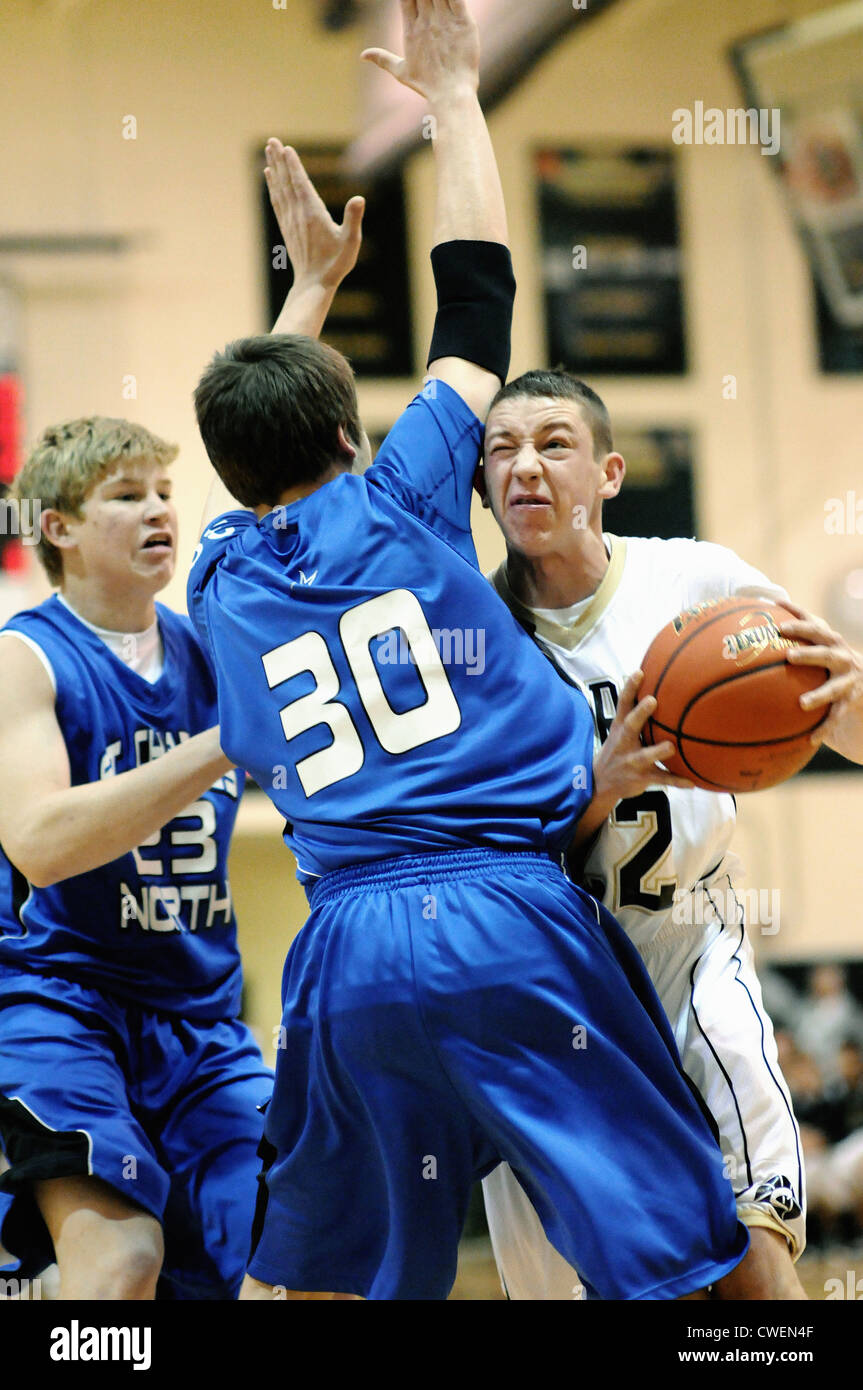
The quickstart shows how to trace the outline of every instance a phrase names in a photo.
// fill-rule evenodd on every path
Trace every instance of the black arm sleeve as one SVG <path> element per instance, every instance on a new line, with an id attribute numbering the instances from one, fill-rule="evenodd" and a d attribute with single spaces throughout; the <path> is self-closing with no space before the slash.
<path id="1" fill-rule="evenodd" d="M 509 248 L 494 242 L 457 240 L 440 244 L 432 250 L 431 257 L 438 298 L 438 306 L 428 363 L 444 357 L 457 357 L 474 363 L 506 381 L 510 360 L 513 305 L 516 287 Z"/>

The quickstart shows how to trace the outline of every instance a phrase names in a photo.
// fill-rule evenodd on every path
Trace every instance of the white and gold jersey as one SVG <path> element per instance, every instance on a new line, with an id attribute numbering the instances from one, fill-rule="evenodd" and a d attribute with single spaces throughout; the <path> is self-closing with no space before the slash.
<path id="1" fill-rule="evenodd" d="M 590 848 L 583 873 L 590 888 L 616 916 L 636 946 L 669 1019 L 684 1068 L 712 1113 L 742 1221 L 782 1232 L 796 1259 L 805 1243 L 803 1151 L 787 1087 L 781 1075 L 771 1021 L 765 1012 L 745 926 L 737 857 L 728 851 L 736 813 L 732 795 L 658 786 L 619 804 Z M 640 667 L 651 640 L 677 613 L 699 602 L 736 594 L 785 599 L 786 593 L 724 546 L 681 539 L 618 538 L 605 535 L 610 565 L 596 593 L 567 611 L 525 608 L 510 591 L 503 565 L 492 577 L 495 588 L 564 674 L 582 688 L 594 712 L 597 748 L 606 739 L 626 676 Z M 548 1241 L 534 1209 L 509 1166 L 501 1162 L 482 1183 L 494 1253 L 505 1289 L 513 1299 L 565 1299 L 582 1296 L 578 1275 Z"/>
<path id="2" fill-rule="evenodd" d="M 558 667 L 583 690 L 594 713 L 597 749 L 607 737 L 624 681 L 641 663 L 653 637 L 679 612 L 705 600 L 750 593 L 782 601 L 788 594 L 724 546 L 686 539 L 624 538 L 604 535 L 611 562 L 596 593 L 568 610 L 527 609 L 510 591 L 504 563 L 491 578 L 495 588 L 520 621 L 530 628 Z M 583 868 L 586 885 L 615 915 L 638 946 L 657 939 L 667 926 L 685 921 L 685 898 L 698 884 L 711 877 L 725 859 L 735 822 L 735 803 L 732 795 L 657 786 L 637 797 L 620 802 L 593 843 Z"/>

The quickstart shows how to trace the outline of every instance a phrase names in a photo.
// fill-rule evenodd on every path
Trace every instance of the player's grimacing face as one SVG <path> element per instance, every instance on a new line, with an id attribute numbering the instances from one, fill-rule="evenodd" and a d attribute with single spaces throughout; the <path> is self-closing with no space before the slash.
<path id="1" fill-rule="evenodd" d="M 488 503 L 512 550 L 534 557 L 571 546 L 574 532 L 585 515 L 589 524 L 599 513 L 606 476 L 602 463 L 595 460 L 593 434 L 576 400 L 519 396 L 503 400 L 492 411 L 487 422 L 484 453 L 484 475 Z"/>
<path id="2" fill-rule="evenodd" d="M 171 497 L 172 483 L 166 467 L 151 460 L 140 459 L 121 464 L 97 484 L 83 504 L 82 517 L 69 523 L 79 557 L 87 573 L 116 576 L 117 580 L 142 580 L 155 594 L 171 580 L 176 558 L 177 536 L 177 516 Z"/>

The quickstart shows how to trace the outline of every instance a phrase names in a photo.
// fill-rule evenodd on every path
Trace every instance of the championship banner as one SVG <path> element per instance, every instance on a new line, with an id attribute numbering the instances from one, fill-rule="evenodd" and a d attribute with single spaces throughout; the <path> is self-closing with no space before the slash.
<path id="1" fill-rule="evenodd" d="M 805 246 L 813 277 L 821 369 L 826 372 L 853 373 L 863 371 L 863 79 L 863 2 L 853 0 L 737 43 L 731 52 L 750 107 L 777 111 L 782 120 L 779 158 L 776 163 L 796 225 Z"/>
<path id="2" fill-rule="evenodd" d="M 309 175 L 332 216 L 340 222 L 347 200 L 358 193 L 366 197 L 367 208 L 363 223 L 363 243 L 358 263 L 347 284 L 337 291 L 321 339 L 347 357 L 358 377 L 411 377 L 414 368 L 407 256 L 407 229 L 404 182 L 401 170 L 372 179 L 359 179 L 345 174 L 342 148 L 299 146 L 298 152 Z M 265 184 L 261 180 L 261 200 L 269 323 L 276 321 L 293 280 L 293 273 Z"/>
<path id="3" fill-rule="evenodd" d="M 561 362 L 578 375 L 680 375 L 687 367 L 681 256 L 678 230 L 675 158 L 669 150 L 607 146 L 583 149 L 545 147 L 535 152 L 535 172 L 542 243 L 548 362 Z"/>

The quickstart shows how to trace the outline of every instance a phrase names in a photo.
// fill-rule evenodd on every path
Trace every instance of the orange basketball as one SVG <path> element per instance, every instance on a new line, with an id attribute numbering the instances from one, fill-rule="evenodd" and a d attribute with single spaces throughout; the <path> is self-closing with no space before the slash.
<path id="1" fill-rule="evenodd" d="M 801 708 L 798 697 L 822 684 L 830 675 L 824 668 L 792 666 L 785 659 L 786 649 L 799 643 L 780 634 L 779 624 L 794 616 L 776 602 L 736 597 L 703 603 L 678 615 L 653 639 L 642 665 L 644 676 L 637 698 L 654 695 L 658 706 L 641 735 L 646 745 L 672 740 L 677 750 L 664 766 L 707 790 L 737 792 L 763 789 L 787 779 L 805 765 L 815 753 L 809 736 L 826 717 L 830 706 L 809 712 Z"/>

